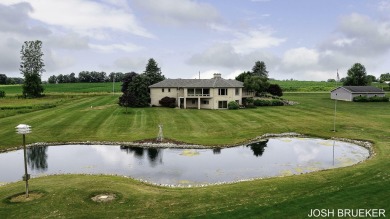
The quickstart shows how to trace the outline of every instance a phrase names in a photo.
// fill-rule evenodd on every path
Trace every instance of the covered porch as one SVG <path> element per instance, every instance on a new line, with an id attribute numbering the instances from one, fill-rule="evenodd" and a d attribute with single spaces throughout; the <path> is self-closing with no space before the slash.
<path id="1" fill-rule="evenodd" d="M 178 106 L 183 109 L 212 109 L 212 105 L 211 107 L 212 102 L 212 98 L 211 98 L 208 96 L 198 96 L 194 97 L 179 97 L 178 100 Z"/>

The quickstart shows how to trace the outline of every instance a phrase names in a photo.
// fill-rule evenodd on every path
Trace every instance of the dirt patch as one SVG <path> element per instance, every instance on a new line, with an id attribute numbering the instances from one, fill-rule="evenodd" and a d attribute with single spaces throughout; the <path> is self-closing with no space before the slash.
<path id="1" fill-rule="evenodd" d="M 102 203 L 110 202 L 116 199 L 116 195 L 112 193 L 106 193 L 104 194 L 99 194 L 92 197 L 91 199 L 96 202 L 104 202 Z"/>
<path id="2" fill-rule="evenodd" d="M 16 195 L 10 198 L 9 201 L 9 202 L 14 203 L 19 203 L 32 201 L 40 198 L 44 196 L 44 193 L 36 192 L 32 192 L 28 194 L 30 195 L 29 196 L 27 199 L 25 193 Z"/>

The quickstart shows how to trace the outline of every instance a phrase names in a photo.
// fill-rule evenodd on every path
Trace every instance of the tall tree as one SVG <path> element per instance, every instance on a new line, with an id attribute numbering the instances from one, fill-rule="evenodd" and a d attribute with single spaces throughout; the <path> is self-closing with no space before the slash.
<path id="1" fill-rule="evenodd" d="M 129 92 L 136 95 L 136 101 L 133 107 L 142 107 L 149 106 L 150 102 L 150 97 L 149 86 L 151 85 L 149 77 L 148 77 L 144 74 L 139 74 L 141 75 L 137 75 L 129 85 Z"/>
<path id="2" fill-rule="evenodd" d="M 123 78 L 122 80 L 121 91 L 121 92 L 125 93 L 129 89 L 129 85 L 133 80 L 134 77 L 138 75 L 138 74 L 134 72 L 129 72 L 131 73 L 126 73 Z"/>
<path id="3" fill-rule="evenodd" d="M 42 42 L 38 40 L 34 41 L 25 41 L 20 53 L 21 53 L 21 59 L 20 70 L 24 77 L 25 78 L 23 86 L 23 97 L 37 97 L 41 96 L 44 90 L 41 79 L 41 74 L 45 71 L 44 67 L 45 65 L 42 58 L 44 54 L 41 50 L 42 46 Z"/>
<path id="4" fill-rule="evenodd" d="M 145 76 L 148 77 L 149 85 L 151 85 L 159 82 L 165 79 L 164 74 L 163 76 L 161 70 L 158 66 L 157 62 L 152 58 L 150 58 L 147 63 L 146 68 L 144 72 Z"/>
<path id="5" fill-rule="evenodd" d="M 267 78 L 268 81 L 268 71 L 266 70 L 266 66 L 264 62 L 262 61 L 256 61 L 255 64 L 252 69 L 252 72 L 254 76 L 258 76 L 260 77 Z"/>
<path id="6" fill-rule="evenodd" d="M 130 72 L 132 73 L 126 73 L 122 81 L 121 90 L 123 94 L 119 98 L 119 105 L 122 106 L 126 107 L 126 113 L 127 111 L 127 107 L 135 106 L 137 102 L 137 96 L 133 93 L 129 91 L 129 85 L 138 74 L 134 72 Z"/>
<path id="7" fill-rule="evenodd" d="M 361 64 L 360 63 L 356 63 L 348 70 L 347 75 L 348 75 L 345 80 L 343 84 L 345 86 L 364 86 L 368 85 L 369 81 L 367 75 L 365 67 Z"/>

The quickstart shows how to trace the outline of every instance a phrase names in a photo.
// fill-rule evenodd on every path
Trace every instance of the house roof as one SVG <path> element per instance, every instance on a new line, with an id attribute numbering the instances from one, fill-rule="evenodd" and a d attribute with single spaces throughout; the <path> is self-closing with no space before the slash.
<path id="1" fill-rule="evenodd" d="M 352 93 L 383 93 L 385 92 L 376 87 L 370 86 L 342 86 L 337 88 L 333 90 L 332 91 L 332 92 L 340 88 L 344 89 Z"/>
<path id="2" fill-rule="evenodd" d="M 207 87 L 214 88 L 230 88 L 243 87 L 243 82 L 237 81 L 237 80 L 218 78 L 213 78 L 211 79 L 167 79 L 152 85 L 148 87 L 151 88 L 168 88 L 170 87 L 175 88 L 179 87 L 192 88 L 203 88 Z"/>

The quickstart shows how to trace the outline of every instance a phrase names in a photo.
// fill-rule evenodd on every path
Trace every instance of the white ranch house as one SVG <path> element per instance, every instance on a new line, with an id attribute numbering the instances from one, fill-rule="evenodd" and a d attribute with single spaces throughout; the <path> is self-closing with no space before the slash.
<path id="1" fill-rule="evenodd" d="M 353 98 L 359 96 L 363 96 L 372 97 L 374 96 L 383 97 L 385 96 L 385 92 L 380 89 L 376 87 L 370 86 L 341 86 L 331 91 L 331 99 L 334 99 L 346 101 L 353 101 Z"/>
<path id="2" fill-rule="evenodd" d="M 212 109 L 227 109 L 227 106 L 230 101 L 235 101 L 241 105 L 243 98 L 250 97 L 255 94 L 251 92 L 243 92 L 243 82 L 230 79 L 223 79 L 219 73 L 215 73 L 213 79 L 167 79 L 149 86 L 150 89 L 151 105 L 160 106 L 159 102 L 162 98 L 167 97 L 176 98 L 177 106 L 181 108 Z"/>

